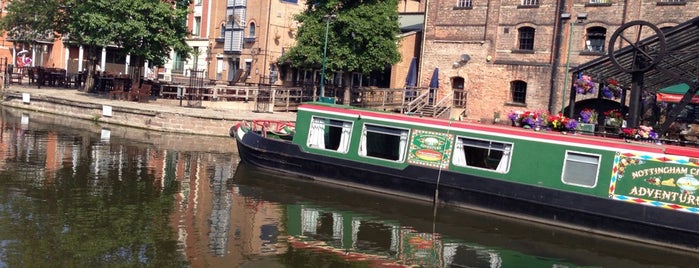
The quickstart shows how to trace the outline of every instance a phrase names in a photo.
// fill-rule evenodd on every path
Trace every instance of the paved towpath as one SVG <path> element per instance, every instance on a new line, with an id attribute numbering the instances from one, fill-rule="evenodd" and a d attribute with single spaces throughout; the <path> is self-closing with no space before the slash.
<path id="1" fill-rule="evenodd" d="M 222 101 L 202 101 L 202 108 L 197 108 L 187 107 L 187 101 L 171 100 L 158 98 L 156 100 L 145 103 L 121 100 L 109 100 L 105 94 L 88 93 L 74 89 L 46 87 L 39 89 L 34 85 L 28 85 L 24 83 L 21 85 L 13 84 L 4 89 L 4 93 L 28 93 L 32 96 L 37 95 L 41 95 L 71 101 L 90 103 L 147 111 L 173 113 L 189 116 L 219 118 L 231 120 L 250 120 L 254 119 L 273 120 L 280 120 L 295 121 L 296 112 L 279 112 L 269 113 L 252 111 L 253 103 L 234 102 Z"/>

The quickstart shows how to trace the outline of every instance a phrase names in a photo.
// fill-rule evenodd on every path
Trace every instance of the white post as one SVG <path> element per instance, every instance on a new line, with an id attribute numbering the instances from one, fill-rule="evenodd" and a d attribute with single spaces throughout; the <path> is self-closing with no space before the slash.
<path id="1" fill-rule="evenodd" d="M 82 72 L 83 70 L 83 64 L 84 52 L 82 44 L 81 46 L 79 46 L 78 63 L 78 72 Z"/>
<path id="2" fill-rule="evenodd" d="M 148 67 L 149 63 L 148 60 L 145 60 L 144 63 L 143 69 L 144 67 L 143 75 L 144 79 L 148 79 L 149 77 L 148 78 L 149 71 Z"/>
<path id="3" fill-rule="evenodd" d="M 106 51 L 106 47 L 103 47 L 102 50 L 101 57 L 101 61 L 100 66 L 102 71 L 106 71 L 106 56 L 107 52 Z"/>
<path id="4" fill-rule="evenodd" d="M 32 62 L 31 66 L 34 66 L 34 59 L 36 59 L 36 47 L 34 46 L 32 46 L 32 56 L 31 58 Z M 42 48 L 42 53 L 43 51 L 43 45 L 41 46 Z"/>
<path id="5" fill-rule="evenodd" d="M 70 50 L 68 46 L 66 46 L 65 49 L 65 68 L 67 72 L 68 70 L 70 59 Z"/>
<path id="6" fill-rule="evenodd" d="M 130 54 L 128 54 L 127 56 L 126 54 L 125 65 L 125 69 L 124 73 L 127 74 L 129 73 L 130 59 Z"/>

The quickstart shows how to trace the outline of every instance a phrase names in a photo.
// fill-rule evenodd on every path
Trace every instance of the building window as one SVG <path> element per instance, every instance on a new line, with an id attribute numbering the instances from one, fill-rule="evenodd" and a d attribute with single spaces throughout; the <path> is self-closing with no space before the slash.
<path id="1" fill-rule="evenodd" d="M 252 63 L 251 61 L 246 61 L 245 64 L 245 73 L 247 74 L 247 78 L 250 78 L 251 77 L 251 73 Z"/>
<path id="2" fill-rule="evenodd" d="M 611 3 L 611 0 L 589 0 L 589 3 L 592 4 L 604 4 Z"/>
<path id="3" fill-rule="evenodd" d="M 317 148 L 334 151 L 342 153 L 346 153 L 348 151 L 352 127 L 352 122 L 318 117 L 313 117 L 307 143 L 307 146 L 313 148 Z"/>
<path id="4" fill-rule="evenodd" d="M 520 5 L 525 6 L 538 6 L 539 4 L 539 0 L 522 0 L 522 4 Z"/>
<path id="5" fill-rule="evenodd" d="M 175 56 L 173 62 L 172 73 L 180 73 L 180 74 L 184 72 L 184 68 L 185 62 L 184 57 L 178 53 L 175 53 Z"/>
<path id="6" fill-rule="evenodd" d="M 523 27 L 518 30 L 519 40 L 519 49 L 522 50 L 532 50 L 534 49 L 534 45 L 535 29 L 531 27 Z"/>
<path id="7" fill-rule="evenodd" d="M 510 165 L 510 157 L 513 145 L 510 143 L 505 143 L 496 141 L 476 139 L 465 137 L 457 137 L 452 158 L 452 163 L 456 166 L 481 168 L 495 171 L 501 173 L 507 173 Z"/>
<path id="8" fill-rule="evenodd" d="M 586 154 L 568 151 L 565 156 L 564 165 L 562 176 L 563 183 L 591 188 L 595 187 L 597 180 L 597 176 L 599 169 L 601 157 L 598 155 Z"/>
<path id="9" fill-rule="evenodd" d="M 606 29 L 602 27 L 592 27 L 587 29 L 586 51 L 591 52 L 598 52 L 602 53 L 605 51 Z"/>
<path id="10" fill-rule="evenodd" d="M 457 0 L 456 8 L 471 8 L 472 6 L 472 0 Z"/>
<path id="11" fill-rule="evenodd" d="M 203 1 L 201 0 L 195 0 L 195 5 L 200 6 L 201 6 Z"/>
<path id="12" fill-rule="evenodd" d="M 255 37 L 255 23 L 253 22 L 252 21 L 249 25 L 249 31 L 248 36 L 251 37 Z"/>
<path id="13" fill-rule="evenodd" d="M 295 4 L 299 1 L 297 0 L 281 0 L 281 2 L 293 3 Z"/>
<path id="14" fill-rule="evenodd" d="M 510 88 L 511 86 L 511 92 L 512 102 L 515 103 L 524 104 L 526 103 L 526 99 L 527 83 L 523 81 L 518 80 L 511 82 Z"/>
<path id="15" fill-rule="evenodd" d="M 194 17 L 194 26 L 193 24 L 192 34 L 195 36 L 200 36 L 201 21 L 201 17 L 197 16 L 198 17 Z"/>
<path id="16" fill-rule="evenodd" d="M 376 158 L 393 161 L 400 162 L 404 161 L 404 157 L 408 142 L 409 131 L 406 129 L 402 129 L 383 126 L 365 124 L 363 130 L 360 143 L 359 154 L 361 156 Z"/>

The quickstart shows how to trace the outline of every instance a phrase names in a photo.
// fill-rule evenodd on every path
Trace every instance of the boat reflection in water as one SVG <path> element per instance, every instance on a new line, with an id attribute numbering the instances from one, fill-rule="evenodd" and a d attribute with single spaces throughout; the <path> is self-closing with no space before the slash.
<path id="1" fill-rule="evenodd" d="M 282 230 L 277 231 L 288 235 L 288 249 L 280 258 L 297 265 L 304 263 L 325 263 L 330 255 L 337 262 L 358 261 L 380 266 L 389 265 L 431 267 L 577 267 L 581 266 L 638 267 L 661 265 L 682 267 L 698 261 L 694 255 L 648 246 L 641 246 L 624 241 L 614 240 L 588 234 L 484 214 L 445 207 L 435 210 L 428 204 L 381 194 L 340 188 L 332 185 L 280 176 L 263 171 L 240 162 L 232 182 L 233 188 L 242 195 L 254 199 L 248 203 L 258 206 L 263 203 L 271 207 L 280 206 L 284 216 Z M 262 234 L 266 227 L 261 225 Z"/>

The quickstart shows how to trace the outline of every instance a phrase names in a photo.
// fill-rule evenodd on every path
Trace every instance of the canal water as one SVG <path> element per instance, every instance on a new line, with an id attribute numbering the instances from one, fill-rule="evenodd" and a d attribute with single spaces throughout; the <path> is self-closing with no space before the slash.
<path id="1" fill-rule="evenodd" d="M 154 267 L 609 267 L 694 267 L 699 260 L 694 254 L 622 241 L 494 216 L 443 207 L 434 208 L 429 204 L 368 192 L 348 189 L 267 173 L 241 163 L 232 138 L 223 138 L 168 134 L 115 126 L 101 126 L 93 122 L 49 115 L 11 108 L 0 108 L 0 267 L 101 267 L 105 266 Z"/>

